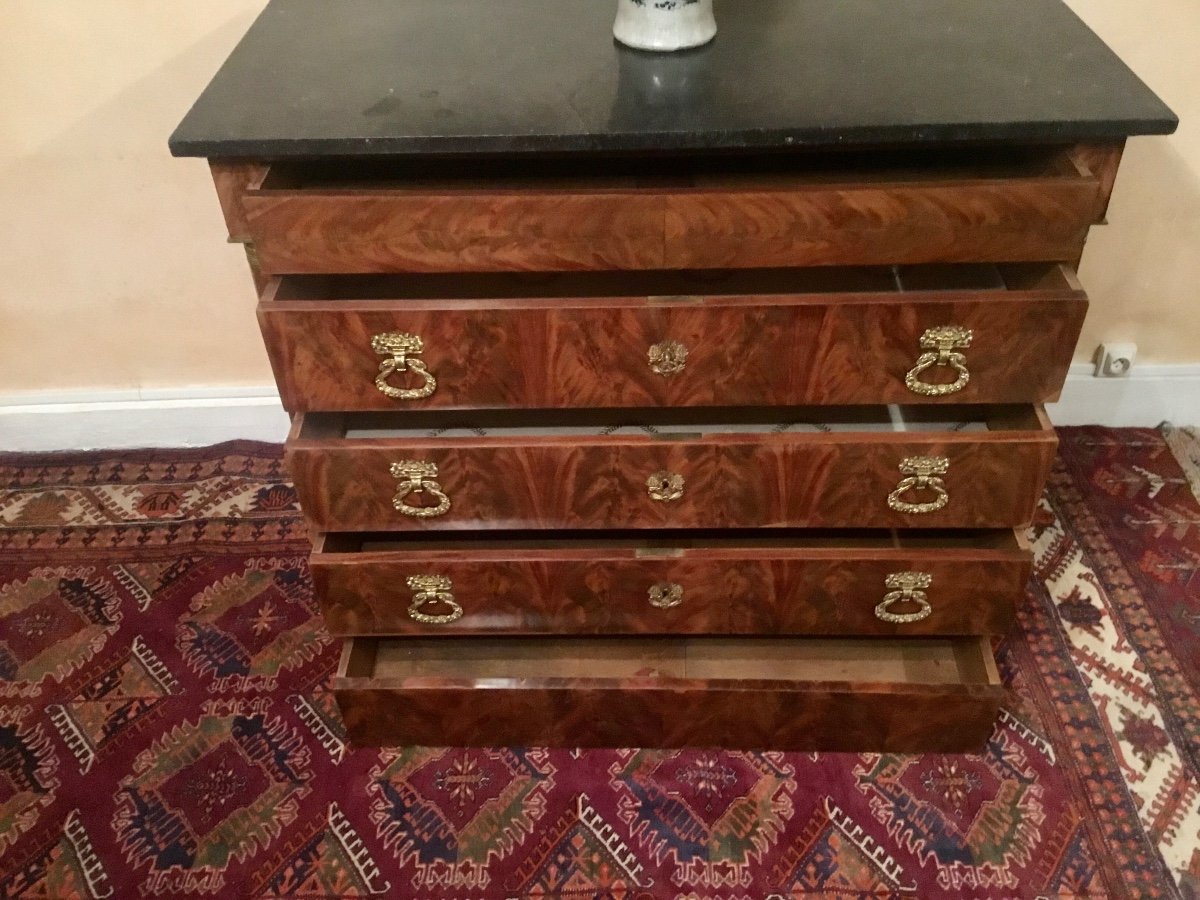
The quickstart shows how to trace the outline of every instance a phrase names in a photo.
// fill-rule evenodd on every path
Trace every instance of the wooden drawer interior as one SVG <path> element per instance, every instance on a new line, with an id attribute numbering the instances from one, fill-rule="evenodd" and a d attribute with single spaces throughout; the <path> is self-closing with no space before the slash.
<path id="1" fill-rule="evenodd" d="M 554 192 L 621 191 L 662 187 L 674 189 L 753 188 L 805 185 L 819 187 L 836 183 L 934 183 L 991 180 L 1046 179 L 1074 180 L 1094 175 L 1072 160 L 1067 148 L 1053 145 L 1031 146 L 1001 145 L 989 147 L 933 147 L 921 149 L 857 149 L 820 152 L 611 156 L 473 156 L 468 162 L 449 157 L 383 159 L 366 157 L 278 162 L 271 165 L 249 192 L 295 191 L 336 193 L 362 191 L 410 192 L 419 194 L 463 192 L 468 194 L 522 192 L 534 189 Z"/>
<path id="2" fill-rule="evenodd" d="M 755 638 L 441 639 L 355 639 L 347 641 L 334 687 L 350 740 L 356 744 L 521 745 L 640 747 L 721 746 L 733 749 L 813 749 L 870 751 L 978 751 L 991 729 L 1003 691 L 987 639 L 889 640 Z"/>
<path id="3" fill-rule="evenodd" d="M 686 270 L 634 272 L 444 273 L 417 273 L 401 275 L 284 275 L 273 278 L 262 300 L 270 309 L 303 309 L 316 302 L 335 302 L 339 308 L 373 308 L 374 303 L 403 303 L 402 309 L 443 308 L 481 308 L 478 301 L 506 301 L 503 308 L 587 308 L 595 298 L 608 305 L 659 305 L 682 302 L 715 306 L 739 298 L 757 303 L 770 302 L 772 298 L 811 298 L 808 302 L 859 300 L 856 295 L 885 294 L 880 302 L 894 302 L 904 294 L 919 293 L 1073 293 L 1081 290 L 1077 276 L 1069 266 L 1058 263 L 963 263 L 938 265 Z"/>
<path id="4" fill-rule="evenodd" d="M 1020 533 L 1009 529 L 939 529 L 911 530 L 837 529 L 780 529 L 769 532 L 722 529 L 642 532 L 629 531 L 553 532 L 520 531 L 477 534 L 447 533 L 433 537 L 417 534 L 389 533 L 317 533 L 313 539 L 313 553 L 321 558 L 354 560 L 366 553 L 395 553 L 408 557 L 461 559 L 467 553 L 472 559 L 555 558 L 572 555 L 633 559 L 651 557 L 684 556 L 691 552 L 732 551 L 741 556 L 777 556 L 780 552 L 874 558 L 887 554 L 933 549 L 949 555 L 1023 557 L 1028 547 Z"/>
<path id="5" fill-rule="evenodd" d="M 352 639 L 339 667 L 338 679 L 364 679 L 380 685 L 419 679 L 491 680 L 528 682 L 555 679 L 625 682 L 636 680 L 642 686 L 664 680 L 699 680 L 709 682 L 766 682 L 795 687 L 826 682 L 916 685 L 1000 684 L 999 676 L 986 638 L 904 640 L 739 638 L 716 637 L 660 638 L 592 638 Z"/>
<path id="6" fill-rule="evenodd" d="M 914 406 L 772 407 L 641 410 L 502 410 L 333 413 L 308 413 L 297 417 L 293 429 L 293 442 L 328 439 L 367 441 L 409 440 L 420 443 L 445 441 L 460 446 L 472 443 L 487 445 L 543 438 L 560 438 L 607 444 L 700 440 L 709 437 L 732 441 L 753 441 L 790 435 L 820 440 L 856 440 L 868 435 L 945 435 L 948 439 L 967 440 L 987 432 L 1019 432 L 1052 433 L 1052 428 L 1039 406 L 999 405 L 958 405 L 946 408 Z"/>

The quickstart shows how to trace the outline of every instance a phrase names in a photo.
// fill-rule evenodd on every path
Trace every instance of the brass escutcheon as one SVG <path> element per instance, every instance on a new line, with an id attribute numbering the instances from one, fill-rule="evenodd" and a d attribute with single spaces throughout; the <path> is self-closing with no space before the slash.
<path id="1" fill-rule="evenodd" d="M 888 506 L 895 511 L 916 514 L 923 514 L 937 511 L 946 506 L 949 501 L 949 496 L 943 480 L 940 476 L 948 473 L 949 459 L 945 457 L 909 457 L 902 460 L 899 465 L 899 472 L 907 477 L 902 478 L 887 499 Z M 925 490 L 933 492 L 935 496 L 933 500 L 915 502 L 902 499 L 907 492 Z"/>
<path id="2" fill-rule="evenodd" d="M 886 575 L 885 586 L 890 590 L 874 610 L 875 616 L 883 621 L 900 624 L 910 623 L 920 621 L 931 614 L 932 608 L 924 591 L 932 585 L 932 576 L 926 573 L 913 571 L 905 571 Z M 890 611 L 891 605 L 899 603 L 914 603 L 918 605 L 918 610 L 910 613 L 895 613 Z"/>
<path id="3" fill-rule="evenodd" d="M 407 611 L 411 618 L 424 624 L 447 624 L 462 617 L 464 611 L 451 592 L 452 583 L 449 577 L 435 575 L 416 575 L 407 578 L 407 584 L 414 592 L 414 597 Z M 420 611 L 421 606 L 433 602 L 439 602 L 451 608 L 449 613 L 438 615 L 431 615 Z"/>
<path id="4" fill-rule="evenodd" d="M 650 497 L 657 501 L 673 501 L 679 499 L 683 494 L 685 482 L 683 476 L 676 473 L 660 470 L 647 478 L 646 483 Z"/>
<path id="5" fill-rule="evenodd" d="M 398 399 L 421 399 L 433 394 L 437 386 L 436 378 L 429 372 L 424 362 L 415 356 L 423 352 L 423 341 L 419 336 L 402 332 L 388 332 L 375 335 L 370 342 L 375 353 L 387 357 L 379 365 L 379 370 L 375 380 L 376 388 L 387 396 Z M 407 371 L 415 372 L 423 378 L 423 384 L 416 388 L 401 388 L 391 385 L 388 380 L 393 373 L 402 373 Z"/>
<path id="6" fill-rule="evenodd" d="M 445 514 L 451 507 L 451 500 L 442 490 L 440 484 L 435 480 L 438 474 L 438 468 L 436 464 L 424 461 L 408 460 L 391 464 L 390 473 L 397 480 L 397 490 L 392 502 L 395 509 L 405 515 L 420 518 L 429 518 Z M 405 500 L 412 493 L 429 492 L 438 500 L 438 506 L 426 507 L 408 505 Z"/>
<path id="7" fill-rule="evenodd" d="M 648 590 L 649 603 L 656 608 L 665 609 L 674 607 L 683 602 L 683 589 L 680 584 L 668 582 L 661 582 L 651 586 Z"/>
<path id="8" fill-rule="evenodd" d="M 678 341 L 670 340 L 651 345 L 648 352 L 648 360 L 650 368 L 656 373 L 664 376 L 668 376 L 679 373 L 685 368 L 688 352 L 687 347 Z"/>
<path id="9" fill-rule="evenodd" d="M 920 346 L 927 351 L 919 356 L 913 368 L 906 373 L 905 384 L 912 392 L 927 396 L 942 396 L 957 392 L 967 385 L 970 378 L 964 354 L 955 351 L 970 347 L 973 337 L 972 330 L 958 326 L 948 325 L 926 330 L 920 340 Z M 953 368 L 959 375 L 953 383 L 935 384 L 923 381 L 919 376 L 928 369 L 939 366 Z"/>

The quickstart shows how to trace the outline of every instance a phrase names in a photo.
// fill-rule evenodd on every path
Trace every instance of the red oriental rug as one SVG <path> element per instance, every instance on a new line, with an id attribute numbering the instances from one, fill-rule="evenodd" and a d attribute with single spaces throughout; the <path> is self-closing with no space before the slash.
<path id="1" fill-rule="evenodd" d="M 327 686 L 339 650 L 322 630 L 305 564 L 305 529 L 275 446 L 235 443 L 201 450 L 0 456 L 0 895 L 7 897 L 218 897 L 582 898 L 1005 897 L 1194 897 L 1200 893 L 1200 511 L 1190 485 L 1197 444 L 1186 431 L 1064 429 L 1062 448 L 1035 528 L 1036 577 L 999 657 L 1013 696 L 981 756 L 426 748 L 349 750 Z"/>

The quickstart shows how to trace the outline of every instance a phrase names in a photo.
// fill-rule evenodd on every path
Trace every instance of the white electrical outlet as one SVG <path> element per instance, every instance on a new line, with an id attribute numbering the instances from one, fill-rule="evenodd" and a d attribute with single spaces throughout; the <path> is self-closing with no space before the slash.
<path id="1" fill-rule="evenodd" d="M 1095 377 L 1115 378 L 1127 377 L 1130 373 L 1136 357 L 1137 347 L 1135 343 L 1106 343 L 1099 345 L 1096 355 Z"/>

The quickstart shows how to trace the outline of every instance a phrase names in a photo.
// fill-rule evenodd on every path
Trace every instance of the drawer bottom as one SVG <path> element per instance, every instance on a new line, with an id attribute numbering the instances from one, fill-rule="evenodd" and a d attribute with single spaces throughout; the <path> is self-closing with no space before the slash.
<path id="1" fill-rule="evenodd" d="M 741 749 L 919 752 L 977 752 L 989 736 L 1003 693 L 987 638 L 942 639 L 646 638 L 353 638 L 346 641 L 334 690 L 352 743 L 360 745 L 662 747 L 708 746 Z"/>

